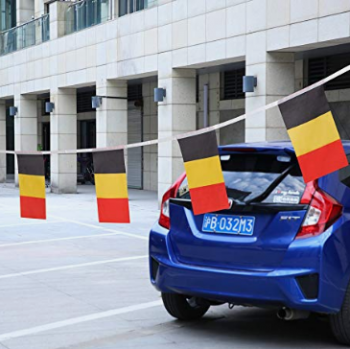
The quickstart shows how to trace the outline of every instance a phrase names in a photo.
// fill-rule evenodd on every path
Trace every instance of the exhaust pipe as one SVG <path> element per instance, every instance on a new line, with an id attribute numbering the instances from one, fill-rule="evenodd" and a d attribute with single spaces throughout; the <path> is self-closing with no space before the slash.
<path id="1" fill-rule="evenodd" d="M 277 313 L 277 317 L 281 320 L 288 321 L 292 321 L 297 320 L 306 319 L 310 316 L 310 312 L 306 311 L 298 310 L 288 308 L 284 307 L 286 308 L 281 308 Z"/>

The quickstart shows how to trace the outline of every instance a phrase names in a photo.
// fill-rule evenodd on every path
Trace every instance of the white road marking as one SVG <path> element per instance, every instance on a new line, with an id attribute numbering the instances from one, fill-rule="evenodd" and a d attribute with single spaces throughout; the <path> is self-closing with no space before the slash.
<path id="1" fill-rule="evenodd" d="M 12 209 L 14 207 L 6 205 L 2 204 L 0 204 L 0 207 L 8 209 Z"/>
<path id="2" fill-rule="evenodd" d="M 99 226 L 93 225 L 94 224 L 85 223 L 73 220 L 71 220 L 56 216 L 50 216 L 56 219 L 62 220 L 64 222 L 71 223 L 79 225 L 84 226 L 91 228 L 108 232 L 117 233 L 118 233 L 121 235 L 122 235 L 135 238 L 144 240 L 148 240 L 148 237 L 143 236 L 125 232 L 119 231 L 113 230 L 115 229 L 110 229 Z"/>
<path id="3" fill-rule="evenodd" d="M 30 241 L 21 242 L 4 244 L 0 244 L 0 248 L 9 247 L 15 247 L 25 245 L 56 242 L 73 240 L 82 239 L 87 239 L 91 238 L 92 239 L 104 237 L 115 236 L 120 235 L 119 231 L 118 233 L 110 233 L 95 235 L 87 235 L 70 237 L 60 238 L 50 239 L 46 239 Z"/>
<path id="4" fill-rule="evenodd" d="M 101 265 L 119 262 L 135 260 L 141 259 L 148 258 L 148 255 L 142 255 L 144 256 L 139 256 L 119 258 L 115 259 L 98 261 L 85 263 L 76 264 L 58 267 L 48 268 L 44 269 L 40 269 L 23 272 L 14 273 L 2 275 L 0 275 L 0 279 L 4 279 L 18 277 L 31 275 L 44 273 L 56 271 L 67 270 L 85 267 L 92 266 Z"/>
<path id="5" fill-rule="evenodd" d="M 7 333 L 0 335 L 0 342 L 7 341 L 13 339 L 31 335 L 35 335 L 44 332 L 65 327 L 83 323 L 115 316 L 132 312 L 151 308 L 159 306 L 163 303 L 159 300 L 151 302 L 138 304 L 126 307 L 92 314 L 84 316 L 77 317 L 65 320 L 51 323 L 26 329 L 16 331 Z"/>
<path id="6" fill-rule="evenodd" d="M 12 224 L 0 225 L 0 230 L 1 228 L 14 227 L 29 226 L 40 225 L 44 225 L 54 223 L 63 223 L 60 221 L 33 221 L 35 222 L 27 223 L 22 223 Z"/>

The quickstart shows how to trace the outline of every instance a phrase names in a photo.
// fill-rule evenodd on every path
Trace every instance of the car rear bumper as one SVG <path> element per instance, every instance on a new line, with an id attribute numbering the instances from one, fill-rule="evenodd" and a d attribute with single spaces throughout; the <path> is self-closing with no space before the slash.
<path id="1" fill-rule="evenodd" d="M 343 290 L 334 289 L 322 280 L 321 274 L 320 245 L 314 244 L 316 258 L 305 259 L 305 266 L 289 267 L 292 256 L 286 256 L 287 262 L 281 268 L 266 272 L 246 270 L 234 270 L 210 268 L 179 263 L 175 258 L 168 240 L 166 230 L 157 225 L 150 233 L 150 260 L 151 282 L 161 292 L 177 293 L 209 299 L 214 301 L 225 302 L 241 305 L 273 306 L 280 307 L 284 306 L 296 309 L 325 313 L 334 313 L 339 311 L 342 303 L 343 295 Z M 308 291 L 300 279 L 315 286 L 315 275 L 316 279 L 316 296 L 307 296 Z M 295 255 L 295 251 L 290 252 Z"/>

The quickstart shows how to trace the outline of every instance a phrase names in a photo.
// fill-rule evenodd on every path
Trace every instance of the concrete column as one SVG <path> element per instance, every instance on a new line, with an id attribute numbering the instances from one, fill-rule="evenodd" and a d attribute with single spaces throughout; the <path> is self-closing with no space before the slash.
<path id="1" fill-rule="evenodd" d="M 158 61 L 163 61 L 159 70 L 158 83 L 158 87 L 166 88 L 166 97 L 164 101 L 158 104 L 158 137 L 161 138 L 172 136 L 196 129 L 196 71 L 192 69 L 171 69 L 171 56 L 167 53 L 160 56 Z M 158 148 L 158 198 L 160 201 L 164 193 L 173 183 L 184 170 L 182 158 L 179 147 L 177 142 L 161 143 Z"/>
<path id="2" fill-rule="evenodd" d="M 6 150 L 6 110 L 5 101 L 1 100 L 0 101 L 0 150 Z M 6 182 L 6 172 L 7 174 L 6 167 L 6 154 L 0 154 L 0 183 Z"/>
<path id="3" fill-rule="evenodd" d="M 66 11 L 69 6 L 72 2 L 57 1 L 49 3 L 50 9 L 50 39 L 53 40 L 63 36 L 66 34 L 66 28 L 67 26 L 68 32 L 72 32 L 71 31 L 68 26 L 73 26 L 73 18 L 66 17 Z"/>
<path id="4" fill-rule="evenodd" d="M 119 12 L 119 0 L 112 0 L 111 3 L 111 14 L 112 18 L 118 18 Z"/>
<path id="5" fill-rule="evenodd" d="M 51 91 L 51 100 L 55 106 L 54 110 L 51 114 L 50 122 L 51 132 L 51 151 L 60 150 L 77 149 L 77 108 L 76 89 L 58 89 Z M 53 193 L 76 193 L 77 189 L 77 154 L 72 154 L 53 155 L 51 156 L 51 188 Z"/>
<path id="6" fill-rule="evenodd" d="M 115 146 L 120 145 L 127 144 L 127 99 L 122 100 L 116 99 L 102 98 L 102 104 L 96 111 L 96 118 L 97 146 L 98 148 Z M 114 81 L 102 80 L 97 82 L 96 93 L 98 96 L 121 97 L 127 97 L 127 81 Z"/>
<path id="7" fill-rule="evenodd" d="M 37 151 L 37 95 L 16 95 L 14 99 L 14 104 L 18 109 L 17 114 L 14 121 L 15 135 L 15 151 Z M 17 164 L 16 162 L 15 175 L 15 183 L 18 184 L 18 177 Z"/>
<path id="8" fill-rule="evenodd" d="M 35 0 L 34 4 L 34 8 L 35 18 L 37 18 L 43 15 L 44 13 L 44 1 L 42 0 Z"/>
<path id="9" fill-rule="evenodd" d="M 294 75 L 295 63 L 295 57 L 294 53 L 270 53 L 266 52 L 266 32 L 260 32 L 248 35 L 247 40 L 246 75 L 258 76 L 258 85 L 254 92 L 246 94 L 246 112 L 248 112 L 275 101 L 294 92 L 295 90 L 295 79 Z M 289 139 L 280 113 L 277 107 L 268 111 L 259 113 L 247 118 L 246 123 L 246 142 L 260 141 L 287 140 Z"/>
<path id="10" fill-rule="evenodd" d="M 34 0 L 15 0 L 16 2 L 16 10 L 17 26 L 27 22 L 31 20 L 35 13 L 34 4 Z"/>

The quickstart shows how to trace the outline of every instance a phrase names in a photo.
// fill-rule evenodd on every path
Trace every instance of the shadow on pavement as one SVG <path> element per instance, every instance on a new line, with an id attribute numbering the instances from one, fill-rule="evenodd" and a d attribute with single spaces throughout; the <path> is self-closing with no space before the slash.
<path id="1" fill-rule="evenodd" d="M 208 315 L 201 320 L 187 327 L 182 327 L 181 332 L 185 330 L 185 337 L 189 336 L 200 344 L 202 341 L 201 348 L 207 348 L 208 342 L 217 341 L 215 348 L 226 348 L 228 343 L 231 343 L 230 348 L 338 348 L 343 347 L 336 342 L 332 334 L 327 317 L 312 315 L 309 319 L 287 322 L 277 319 L 275 311 L 253 308 L 234 308 L 231 312 L 223 311 L 223 317 L 218 317 L 213 313 Z M 178 325 L 181 322 L 175 321 Z"/>

